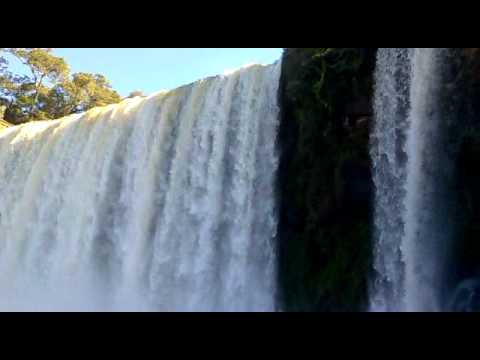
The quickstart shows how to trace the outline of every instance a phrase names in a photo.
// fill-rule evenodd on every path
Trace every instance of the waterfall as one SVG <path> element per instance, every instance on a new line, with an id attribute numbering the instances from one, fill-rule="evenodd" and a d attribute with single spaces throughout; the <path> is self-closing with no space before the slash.
<path id="1" fill-rule="evenodd" d="M 442 311 L 442 295 L 446 278 L 448 245 L 454 230 L 450 192 L 453 169 L 452 150 L 448 135 L 451 121 L 451 106 L 446 85 L 449 75 L 452 51 L 448 49 L 429 48 L 407 49 L 388 48 L 379 50 L 377 62 L 374 112 L 375 116 L 375 128 L 372 135 L 371 154 L 376 192 L 375 197 L 375 241 L 374 265 L 376 276 L 371 291 L 371 310 L 376 311 Z"/>
<path id="2" fill-rule="evenodd" d="M 0 131 L 0 306 L 0 310 L 55 311 L 270 311 L 276 310 L 276 253 L 274 240 L 277 224 L 274 184 L 278 160 L 276 146 L 278 119 L 277 93 L 281 62 L 266 66 L 252 65 L 222 76 L 208 78 L 172 91 L 163 91 L 145 98 L 139 97 L 54 121 L 34 122 Z"/>

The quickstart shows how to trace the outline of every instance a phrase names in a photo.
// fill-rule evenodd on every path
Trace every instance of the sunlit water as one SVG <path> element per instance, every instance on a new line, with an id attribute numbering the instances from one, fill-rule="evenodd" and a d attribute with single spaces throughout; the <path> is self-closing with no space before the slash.
<path id="1" fill-rule="evenodd" d="M 274 182 L 278 161 L 276 142 L 278 122 L 277 92 L 281 65 L 277 63 L 267 66 L 254 65 L 173 90 L 160 92 L 145 98 L 128 99 L 119 104 L 96 109 L 56 121 L 36 122 L 0 131 L 0 310 L 53 311 L 155 311 L 271 311 L 276 309 L 276 263 L 274 240 L 277 221 L 274 194 Z"/>

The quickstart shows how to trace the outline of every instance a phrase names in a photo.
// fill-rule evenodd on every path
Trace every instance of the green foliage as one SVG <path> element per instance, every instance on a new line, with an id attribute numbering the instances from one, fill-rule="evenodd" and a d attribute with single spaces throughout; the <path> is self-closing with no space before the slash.
<path id="1" fill-rule="evenodd" d="M 63 59 L 52 54 L 52 49 L 40 48 L 0 48 L 0 105 L 6 106 L 5 119 L 15 124 L 37 120 L 45 120 L 58 118 L 73 113 L 85 111 L 96 106 L 102 106 L 118 102 L 122 99 L 111 87 L 107 79 L 102 75 L 98 74 L 78 73 L 70 74 L 68 65 Z M 7 54 L 19 61 L 30 71 L 28 75 L 13 74 L 9 69 L 9 64 L 5 55 Z"/>
<path id="2" fill-rule="evenodd" d="M 345 119 L 350 115 L 347 108 L 361 96 L 371 96 L 375 49 L 341 48 L 315 48 L 311 49 L 293 49 L 284 56 L 281 85 L 282 127 L 280 136 L 283 148 L 281 182 L 282 207 L 279 232 L 281 237 L 280 262 L 280 279 L 283 290 L 283 298 L 286 309 L 296 311 L 353 311 L 362 309 L 366 300 L 368 275 L 370 270 L 371 238 L 371 203 L 369 195 L 358 200 L 352 193 L 357 186 L 372 190 L 368 150 L 369 134 L 365 128 L 345 129 Z M 354 179 L 348 174 L 360 170 L 367 174 Z"/>
<path id="3" fill-rule="evenodd" d="M 68 76 L 69 68 L 65 61 L 61 58 L 54 56 L 50 53 L 52 49 L 33 48 L 32 49 L 13 48 L 5 50 L 19 59 L 24 65 L 28 66 L 34 80 L 33 85 L 41 85 L 43 80 L 46 78 L 53 82 L 61 80 Z"/>

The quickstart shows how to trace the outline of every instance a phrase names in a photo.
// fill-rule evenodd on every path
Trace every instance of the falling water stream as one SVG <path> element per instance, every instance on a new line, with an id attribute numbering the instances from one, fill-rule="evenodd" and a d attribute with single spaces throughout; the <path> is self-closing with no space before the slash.
<path id="1" fill-rule="evenodd" d="M 271 311 L 276 309 L 275 242 L 276 220 L 273 184 L 278 160 L 275 146 L 278 122 L 277 92 L 281 64 L 277 63 L 267 66 L 253 65 L 225 75 L 205 79 L 172 91 L 163 91 L 145 98 L 139 97 L 54 121 L 34 122 L 4 130 L 0 134 L 0 310 L 55 311 L 124 311 Z"/>
<path id="2" fill-rule="evenodd" d="M 277 310 L 276 259 L 275 241 L 277 222 L 274 188 L 278 159 L 276 142 L 279 114 L 277 100 L 280 66 L 279 62 L 269 66 L 252 65 L 231 73 L 205 79 L 171 91 L 162 91 L 147 97 L 139 97 L 58 120 L 34 122 L 0 131 L 0 311 L 272 311 Z M 427 48 L 387 48 L 378 50 L 375 78 L 375 123 L 371 139 L 371 154 L 375 187 L 375 214 L 374 279 L 371 284 L 370 309 L 374 311 L 439 311 L 443 309 L 449 246 L 455 229 L 450 201 L 453 166 L 449 136 L 453 108 L 445 90 L 451 49 Z"/>
<path id="3" fill-rule="evenodd" d="M 376 241 L 374 259 L 376 274 L 375 282 L 372 287 L 371 306 L 372 311 L 442 311 L 442 295 L 448 263 L 448 246 L 455 227 L 451 215 L 450 194 L 453 165 L 448 135 L 451 116 L 445 93 L 445 85 L 451 53 L 451 49 L 429 48 L 389 48 L 379 50 L 377 64 L 375 98 L 375 128 L 372 137 L 371 153 L 374 167 L 374 180 L 376 189 L 375 208 Z"/>

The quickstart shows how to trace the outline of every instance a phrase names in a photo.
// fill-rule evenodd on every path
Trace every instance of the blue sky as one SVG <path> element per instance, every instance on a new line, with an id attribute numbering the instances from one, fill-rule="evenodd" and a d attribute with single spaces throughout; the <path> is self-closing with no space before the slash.
<path id="1" fill-rule="evenodd" d="M 70 66 L 72 72 L 87 72 L 104 74 L 110 81 L 113 88 L 123 96 L 127 96 L 132 90 L 140 90 L 147 94 L 163 89 L 171 89 L 197 80 L 205 77 L 222 73 L 228 69 L 237 68 L 247 63 L 272 63 L 281 57 L 282 49 L 276 48 L 55 48 L 53 53 L 64 58 Z"/>

